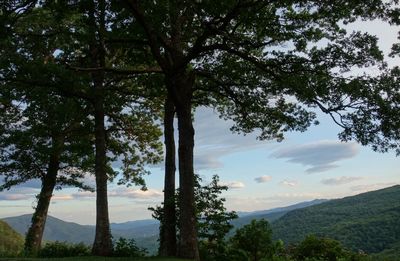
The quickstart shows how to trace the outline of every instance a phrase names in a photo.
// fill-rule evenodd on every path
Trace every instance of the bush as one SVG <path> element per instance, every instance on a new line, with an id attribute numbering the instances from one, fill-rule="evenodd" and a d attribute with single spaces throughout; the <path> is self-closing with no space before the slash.
<path id="1" fill-rule="evenodd" d="M 113 256 L 118 257 L 142 257 L 146 255 L 147 253 L 146 249 L 138 247 L 134 239 L 126 239 L 121 237 L 118 241 L 114 242 L 113 243 Z"/>
<path id="2" fill-rule="evenodd" d="M 250 224 L 244 226 L 236 231 L 235 235 L 231 239 L 232 248 L 243 250 L 247 254 L 248 258 L 247 260 L 260 260 L 264 258 L 271 259 L 274 254 L 276 248 L 272 240 L 272 231 L 269 224 L 267 220 L 262 219 L 260 220 L 252 220 Z"/>
<path id="3" fill-rule="evenodd" d="M 92 253 L 91 252 L 90 248 L 86 245 L 82 243 L 76 244 L 71 244 L 64 242 L 54 241 L 56 242 L 51 242 L 46 244 L 39 252 L 38 256 L 41 257 L 45 257 L 49 258 L 56 257 L 67 257 L 84 256 L 88 256 Z"/>
<path id="4" fill-rule="evenodd" d="M 330 261 L 336 261 L 342 258 L 346 258 L 348 253 L 344 250 L 339 242 L 335 240 L 327 238 L 319 238 L 315 236 L 311 235 L 305 238 L 294 250 L 294 256 L 296 260 L 305 260 L 309 261 L 313 260 Z"/>

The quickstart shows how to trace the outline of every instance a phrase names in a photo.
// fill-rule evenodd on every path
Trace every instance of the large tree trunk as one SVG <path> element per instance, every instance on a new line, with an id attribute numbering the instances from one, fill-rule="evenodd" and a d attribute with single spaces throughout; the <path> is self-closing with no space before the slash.
<path id="1" fill-rule="evenodd" d="M 164 213 L 160 233 L 160 256 L 175 256 L 177 247 L 176 238 L 176 220 L 175 197 L 175 173 L 176 169 L 175 160 L 175 151 L 174 128 L 174 123 L 175 107 L 172 100 L 169 96 L 165 101 L 164 110 L 164 122 L 165 166 L 164 195 Z"/>
<path id="2" fill-rule="evenodd" d="M 112 252 L 112 244 L 109 218 L 108 205 L 107 184 L 108 178 L 106 168 L 107 161 L 106 150 L 106 136 L 104 120 L 105 115 L 104 108 L 104 101 L 102 97 L 97 97 L 94 103 L 95 111 L 95 141 L 96 153 L 95 166 L 96 188 L 96 232 L 92 250 L 92 255 L 103 256 L 109 256 Z"/>
<path id="3" fill-rule="evenodd" d="M 40 192 L 38 196 L 38 203 L 35 209 L 35 211 L 32 217 L 32 222 L 25 239 L 25 253 L 29 256 L 36 256 L 40 249 L 45 226 L 48 211 L 50 202 L 56 183 L 58 171 L 59 169 L 62 141 L 55 138 L 52 139 L 53 145 L 52 152 L 50 156 L 49 163 L 46 175 L 42 178 L 42 187 Z"/>
<path id="4" fill-rule="evenodd" d="M 195 182 L 194 171 L 194 156 L 193 152 L 194 148 L 194 131 L 191 114 L 192 112 L 192 92 L 193 80 L 186 74 L 183 79 L 179 77 L 174 83 L 175 87 L 169 89 L 176 88 L 173 93 L 175 106 L 178 120 L 179 140 L 178 154 L 179 158 L 179 184 L 180 196 L 179 200 L 180 208 L 179 224 L 180 232 L 180 236 L 178 252 L 179 257 L 199 260 L 199 254 L 197 236 L 197 228 L 196 211 L 194 193 L 194 186 Z"/>

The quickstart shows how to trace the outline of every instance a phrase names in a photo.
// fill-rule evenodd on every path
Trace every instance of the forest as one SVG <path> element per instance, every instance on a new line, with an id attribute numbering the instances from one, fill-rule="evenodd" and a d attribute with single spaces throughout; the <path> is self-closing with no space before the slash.
<path id="1" fill-rule="evenodd" d="M 160 221 L 159 256 L 198 260 L 286 260 L 281 258 L 336 260 L 361 258 L 332 239 L 308 236 L 286 257 L 284 242 L 271 240 L 273 233 L 268 221 L 253 221 L 237 230 L 228 243 L 224 238 L 236 213 L 227 212 L 218 196 L 221 189 L 216 175 L 204 193 L 199 187 L 195 164 L 193 114 L 197 107 L 213 108 L 222 119 L 233 121 L 232 132 L 247 134 L 257 131 L 258 139 L 282 141 L 287 132 L 305 132 L 311 126 L 318 124 L 318 113 L 326 114 L 342 131 L 337 135 L 341 141 L 354 141 L 380 152 L 393 151 L 400 155 L 400 117 L 399 66 L 389 66 L 375 36 L 361 31 L 348 31 L 347 25 L 357 21 L 379 20 L 395 26 L 400 23 L 398 1 L 364 0 L 311 1 L 293 0 L 272 1 L 266 0 L 160 0 L 148 1 L 126 0 L 121 1 L 91 0 L 5 0 L 0 3 L 0 158 L 0 192 L 33 180 L 39 180 L 41 184 L 30 226 L 24 240 L 24 256 L 36 258 L 43 250 L 42 239 L 53 191 L 67 186 L 96 192 L 96 224 L 94 241 L 88 252 L 95 256 L 113 256 L 118 246 L 136 250 L 134 242 L 125 240 L 112 242 L 108 201 L 108 181 L 116 179 L 120 185 L 146 187 L 147 166 L 162 163 L 165 169 L 163 204 L 153 208 L 155 218 Z M 83 181 L 89 173 L 95 176 L 95 187 L 90 186 Z M 390 56 L 398 56 L 400 44 L 394 43 Z M 383 251 L 384 245 L 368 245 L 368 249 Z M 309 248 L 322 250 L 318 255 L 306 254 Z M 260 240 L 260 245 L 250 242 L 251 237 Z M 338 223 L 337 229 L 352 222 L 350 218 L 347 223 Z M 364 231 L 359 240 L 366 240 Z M 199 197 L 207 201 L 199 204 Z M 282 221 L 281 227 L 289 226 Z"/>

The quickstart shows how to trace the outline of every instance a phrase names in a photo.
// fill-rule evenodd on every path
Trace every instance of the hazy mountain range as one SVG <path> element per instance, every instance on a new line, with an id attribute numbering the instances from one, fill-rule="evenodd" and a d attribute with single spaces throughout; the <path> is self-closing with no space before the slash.
<path id="1" fill-rule="evenodd" d="M 111 223 L 111 228 L 114 239 L 121 237 L 128 238 L 134 238 L 139 246 L 148 248 L 150 252 L 156 251 L 158 244 L 157 242 L 159 230 L 159 221 L 152 219 L 130 221 L 122 223 Z M 95 226 L 91 225 L 82 225 L 71 222 L 67 222 L 51 216 L 48 216 L 44 233 L 44 240 L 49 241 L 63 241 L 76 243 L 83 242 L 90 245 L 93 241 L 95 233 Z M 289 206 L 267 210 L 248 212 L 239 212 L 240 217 L 232 222 L 235 227 L 240 227 L 248 223 L 253 219 L 265 218 L 270 221 L 275 220 L 292 210 L 306 207 L 328 201 L 320 199 Z M 28 214 L 19 216 L 2 219 L 11 226 L 14 230 L 23 235 L 25 235 L 30 225 L 32 214 Z"/>
<path id="2" fill-rule="evenodd" d="M 285 207 L 253 212 L 239 212 L 239 218 L 232 222 L 236 229 L 248 223 L 253 219 L 266 219 L 270 221 L 273 229 L 273 235 L 275 239 L 282 239 L 286 244 L 300 242 L 306 235 L 313 234 L 333 238 L 341 241 L 344 246 L 353 250 L 361 250 L 368 253 L 395 253 L 400 247 L 400 185 L 340 199 L 330 200 L 318 199 Z M 114 239 L 121 237 L 134 238 L 139 246 L 147 248 L 150 253 L 155 253 L 158 246 L 159 221 L 149 219 L 110 224 Z M 68 222 L 49 216 L 46 225 L 44 239 L 50 241 L 59 241 L 92 243 L 96 227 L 89 225 L 81 225 L 76 223 Z M 2 219 L 23 236 L 28 229 L 31 219 L 31 214 Z"/>

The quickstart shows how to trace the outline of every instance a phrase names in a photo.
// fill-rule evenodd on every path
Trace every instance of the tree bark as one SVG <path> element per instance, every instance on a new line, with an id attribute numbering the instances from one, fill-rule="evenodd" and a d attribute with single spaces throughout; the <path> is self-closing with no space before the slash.
<path id="1" fill-rule="evenodd" d="M 112 253 L 112 244 L 109 217 L 108 206 L 107 183 L 108 179 L 107 170 L 107 155 L 106 140 L 105 117 L 105 110 L 104 106 L 105 102 L 104 89 L 104 70 L 92 72 L 93 89 L 94 97 L 93 102 L 95 126 L 95 167 L 96 189 L 96 231 L 95 238 L 92 249 L 92 254 L 99 256 L 110 256 Z M 105 68 L 105 51 L 104 36 L 106 31 L 105 26 L 105 0 L 93 1 L 89 1 L 89 23 L 91 31 L 91 38 L 89 44 L 89 51 L 91 58 L 91 63 L 94 68 Z"/>
<path id="2" fill-rule="evenodd" d="M 92 250 L 92 255 L 103 256 L 109 256 L 112 252 L 112 245 L 108 207 L 107 183 L 108 179 L 106 168 L 107 161 L 106 150 L 106 135 L 104 119 L 105 115 L 104 108 L 104 101 L 102 97 L 97 97 L 94 103 L 95 113 L 95 148 L 96 152 L 95 165 L 96 189 L 96 232 Z"/>
<path id="3" fill-rule="evenodd" d="M 161 224 L 160 239 L 160 256 L 175 256 L 177 248 L 176 235 L 176 219 L 175 196 L 175 173 L 176 169 L 175 158 L 174 123 L 175 107 L 173 101 L 170 96 L 165 100 L 164 111 L 164 127 L 165 161 L 165 169 L 164 192 L 164 216 Z"/>
<path id="4" fill-rule="evenodd" d="M 50 156 L 49 163 L 46 175 L 42 178 L 42 187 L 40 192 L 38 196 L 38 203 L 35 209 L 35 211 L 32 217 L 32 222 L 25 239 L 25 244 L 24 248 L 26 255 L 31 256 L 37 256 L 38 252 L 40 249 L 47 217 L 50 201 L 56 184 L 60 161 L 61 148 L 63 142 L 56 138 L 52 138 L 53 143 L 52 152 Z"/>
<path id="5" fill-rule="evenodd" d="M 192 122 L 192 89 L 194 80 L 188 74 L 174 79 L 173 86 L 168 89 L 173 90 L 174 100 L 178 120 L 179 142 L 178 152 L 179 160 L 179 195 L 180 213 L 179 220 L 180 236 L 178 252 L 178 256 L 184 258 L 199 260 L 199 253 L 197 237 L 197 226 L 194 189 L 195 182 L 193 161 L 194 157 L 194 130 Z"/>

